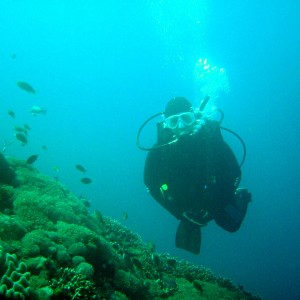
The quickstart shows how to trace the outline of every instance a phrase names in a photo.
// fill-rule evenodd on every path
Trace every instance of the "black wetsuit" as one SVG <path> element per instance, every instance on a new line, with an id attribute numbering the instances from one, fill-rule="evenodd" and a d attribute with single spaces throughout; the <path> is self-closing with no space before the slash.
<path id="1" fill-rule="evenodd" d="M 223 224 L 223 220 L 217 220 L 223 217 L 224 206 L 234 201 L 235 192 L 241 176 L 241 172 L 237 161 L 232 151 L 223 139 L 220 130 L 219 123 L 215 121 L 207 120 L 197 133 L 189 135 L 184 135 L 180 137 L 178 141 L 157 149 L 151 150 L 148 154 L 145 164 L 144 177 L 144 181 L 154 199 L 157 201 L 178 219 L 183 220 L 183 212 L 190 211 L 197 213 L 203 210 L 208 212 L 211 217 L 210 219 L 214 219 L 219 223 Z M 174 138 L 171 132 L 167 129 L 160 128 L 158 131 L 158 141 L 156 146 L 172 141 Z M 231 231 L 236 230 L 227 229 L 225 223 L 224 229 Z"/>

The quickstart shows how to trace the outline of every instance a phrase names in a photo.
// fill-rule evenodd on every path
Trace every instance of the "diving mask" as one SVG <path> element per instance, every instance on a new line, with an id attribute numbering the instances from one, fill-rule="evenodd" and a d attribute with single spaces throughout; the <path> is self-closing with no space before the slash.
<path id="1" fill-rule="evenodd" d="M 165 128 L 170 128 L 168 129 L 174 130 L 182 128 L 193 125 L 196 120 L 194 112 L 184 112 L 179 114 L 173 115 L 165 119 L 164 124 Z"/>

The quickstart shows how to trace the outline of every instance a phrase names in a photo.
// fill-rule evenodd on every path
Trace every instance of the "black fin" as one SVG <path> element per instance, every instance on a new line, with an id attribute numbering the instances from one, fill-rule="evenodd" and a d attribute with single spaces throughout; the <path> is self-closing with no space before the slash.
<path id="1" fill-rule="evenodd" d="M 187 220 L 181 220 L 179 224 L 176 234 L 176 242 L 175 240 L 176 247 L 183 249 L 190 252 L 194 254 L 199 254 L 200 252 L 201 240 L 201 231 L 200 226 L 192 223 Z"/>

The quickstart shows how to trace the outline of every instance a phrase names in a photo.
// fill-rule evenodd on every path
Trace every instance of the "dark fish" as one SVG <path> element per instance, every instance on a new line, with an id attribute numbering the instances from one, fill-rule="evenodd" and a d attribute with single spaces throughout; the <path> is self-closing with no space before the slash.
<path id="1" fill-rule="evenodd" d="M 29 93 L 35 94 L 36 92 L 35 90 L 30 84 L 23 81 L 19 81 L 18 83 L 17 81 L 17 86 L 25 91 Z"/>
<path id="2" fill-rule="evenodd" d="M 30 155 L 32 156 L 28 157 L 27 162 L 28 164 L 32 164 L 37 160 L 38 156 L 39 155 Z"/>
<path id="3" fill-rule="evenodd" d="M 175 258 L 168 258 L 167 260 L 167 264 L 172 267 L 175 268 L 177 262 Z"/>
<path id="4" fill-rule="evenodd" d="M 11 57 L 13 59 L 17 58 L 16 57 L 16 54 L 12 54 Z"/>
<path id="5" fill-rule="evenodd" d="M 27 138 L 24 134 L 20 132 L 16 132 L 15 135 L 16 139 L 17 139 L 21 142 L 23 146 L 27 144 L 28 142 Z"/>
<path id="6" fill-rule="evenodd" d="M 135 257 L 133 257 L 132 260 L 132 262 L 137 268 L 142 269 L 143 269 L 143 265 L 141 261 Z"/>
<path id="7" fill-rule="evenodd" d="M 14 111 L 10 110 L 9 109 L 8 113 L 11 117 L 15 119 L 16 115 L 15 115 Z"/>
<path id="8" fill-rule="evenodd" d="M 48 148 L 45 144 L 44 146 L 43 144 L 42 149 L 46 151 L 47 149 L 48 151 Z"/>
<path id="9" fill-rule="evenodd" d="M 27 131 L 24 127 L 18 126 L 14 126 L 14 130 L 17 132 L 24 133 L 26 135 L 27 135 Z"/>
<path id="10" fill-rule="evenodd" d="M 78 197 L 86 207 L 90 207 L 91 205 L 90 201 L 86 198 L 83 196 L 81 195 Z"/>
<path id="11" fill-rule="evenodd" d="M 159 255 L 155 253 L 154 252 L 151 256 L 153 262 L 155 266 L 160 266 L 161 264 L 161 260 Z"/>
<path id="12" fill-rule="evenodd" d="M 61 169 L 60 168 L 59 166 L 53 166 L 53 170 L 57 172 Z"/>
<path id="13" fill-rule="evenodd" d="M 26 124 L 23 125 L 25 129 L 30 130 L 31 130 L 30 126 Z"/>
<path id="14" fill-rule="evenodd" d="M 85 177 L 81 179 L 81 182 L 85 184 L 89 184 L 93 182 L 92 181 L 90 178 L 86 177 Z"/>
<path id="15" fill-rule="evenodd" d="M 125 210 L 123 213 L 123 220 L 125 220 L 125 222 L 128 218 L 128 214 Z"/>
<path id="16" fill-rule="evenodd" d="M 134 265 L 131 258 L 128 254 L 124 253 L 123 256 L 122 255 L 125 264 L 129 269 L 134 270 Z"/>
<path id="17" fill-rule="evenodd" d="M 94 212 L 95 219 L 101 224 L 104 224 L 104 219 L 100 211 L 96 210 Z"/>
<path id="18" fill-rule="evenodd" d="M 76 164 L 75 166 L 77 170 L 78 170 L 84 173 L 86 172 L 86 169 L 81 165 L 80 164 Z"/>

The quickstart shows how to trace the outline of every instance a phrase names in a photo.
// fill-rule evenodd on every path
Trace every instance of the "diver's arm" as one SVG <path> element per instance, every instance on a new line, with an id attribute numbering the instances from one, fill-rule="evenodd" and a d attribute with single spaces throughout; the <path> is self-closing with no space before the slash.
<path id="1" fill-rule="evenodd" d="M 159 150 L 151 150 L 153 151 L 149 151 L 145 162 L 144 173 L 144 182 L 148 189 L 152 197 L 159 202 L 163 201 L 162 200 L 161 198 L 162 196 L 160 192 L 160 168 L 161 162 L 160 164 Z"/>
<path id="2" fill-rule="evenodd" d="M 158 150 L 153 150 L 149 152 L 145 162 L 144 175 L 144 182 L 148 189 L 151 195 L 154 199 L 174 216 L 178 219 L 182 219 L 182 214 L 178 210 L 177 206 L 174 203 L 175 199 L 169 195 L 168 186 L 165 191 L 164 184 L 166 184 L 164 176 L 164 172 L 163 167 L 164 165 L 159 148 Z M 172 198 L 174 201 L 171 201 Z"/>
<path id="3" fill-rule="evenodd" d="M 235 191 L 237 188 L 241 179 L 241 171 L 237 160 L 232 150 L 226 142 L 222 139 L 222 140 L 218 141 L 216 145 L 217 152 L 216 155 L 216 176 L 217 186 L 216 197 L 218 197 L 219 205 L 224 206 L 229 203 L 234 201 Z"/>
<path id="4" fill-rule="evenodd" d="M 236 183 L 239 183 L 241 176 L 241 172 L 240 167 L 231 147 L 226 143 L 221 135 L 221 131 L 220 133 L 221 139 L 218 139 L 216 143 L 217 159 L 217 164 L 219 165 L 220 171 L 222 174 L 226 185 L 230 186 L 234 191 L 237 187 Z"/>
<path id="5" fill-rule="evenodd" d="M 244 188 L 242 189 L 238 188 L 239 183 L 241 178 L 241 171 L 237 161 L 230 147 L 224 142 L 224 147 L 222 151 L 224 159 L 223 160 L 222 169 L 226 170 L 225 174 L 222 179 L 220 187 L 220 197 L 223 206 L 219 210 L 215 212 L 214 217 L 216 223 L 225 230 L 232 232 L 236 232 L 240 227 L 245 217 L 247 211 L 248 205 L 251 200 L 251 194 Z"/>

